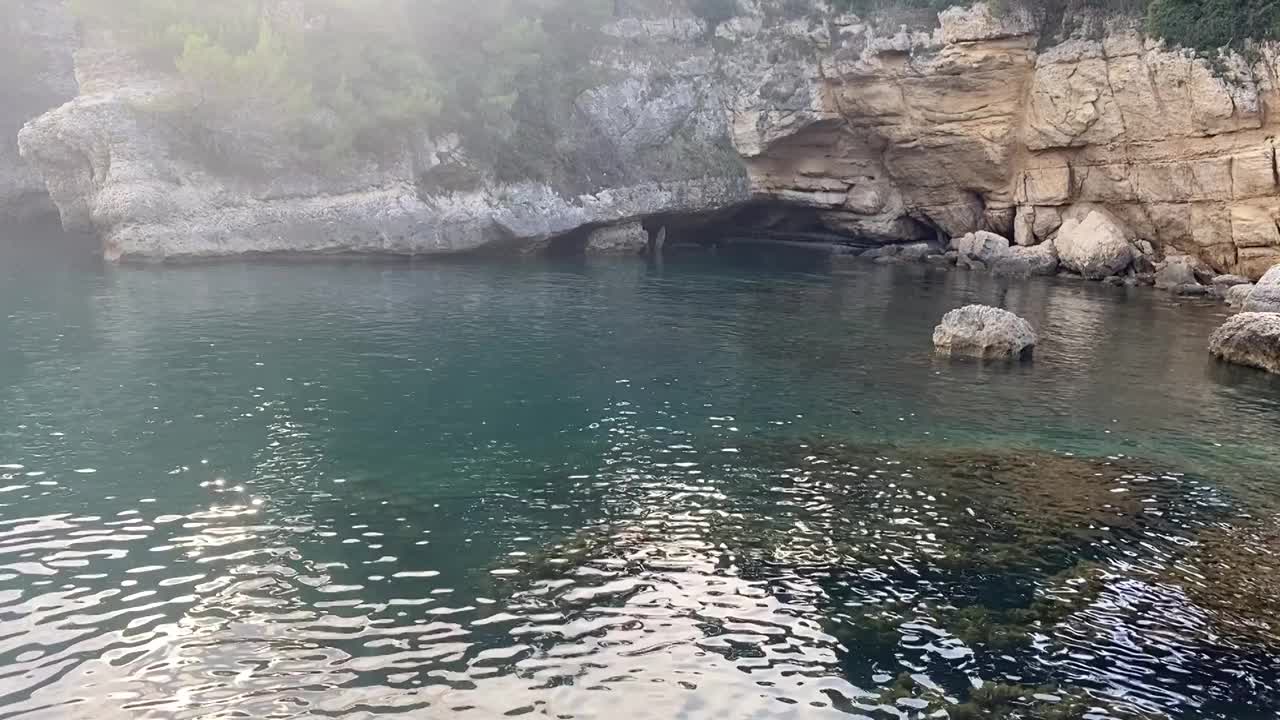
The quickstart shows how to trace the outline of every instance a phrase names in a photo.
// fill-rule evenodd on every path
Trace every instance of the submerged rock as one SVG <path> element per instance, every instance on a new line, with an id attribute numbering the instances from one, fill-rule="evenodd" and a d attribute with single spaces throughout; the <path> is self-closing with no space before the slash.
<path id="1" fill-rule="evenodd" d="M 1244 276 L 1227 274 L 1229 275 L 1217 275 L 1212 280 L 1213 287 L 1218 288 L 1227 288 L 1242 285 L 1252 284 L 1250 280 Z"/>
<path id="2" fill-rule="evenodd" d="M 1191 297 L 1198 297 L 1207 295 L 1210 291 L 1209 287 L 1196 283 L 1183 283 L 1166 289 L 1171 293 L 1178 296 Z"/>
<path id="3" fill-rule="evenodd" d="M 1168 258 L 1157 267 L 1155 285 L 1159 289 L 1174 290 L 1184 285 L 1199 285 L 1195 271 L 1197 263 L 1193 258 L 1185 255 L 1176 255 Z"/>
<path id="4" fill-rule="evenodd" d="M 1230 318 L 1210 336 L 1209 349 L 1212 354 L 1230 363 L 1253 367 L 1280 374 L 1280 313 L 1260 312 L 1245 312 Z"/>
<path id="5" fill-rule="evenodd" d="M 1019 358 L 1030 353 L 1037 341 L 1035 331 L 1029 322 L 1006 310 L 982 305 L 971 305 L 948 312 L 934 331 L 933 342 L 938 352 L 946 355 L 973 357 L 984 359 Z"/>
<path id="6" fill-rule="evenodd" d="M 1060 262 L 1064 267 L 1089 279 L 1100 279 L 1122 272 L 1132 263 L 1133 250 L 1128 240 L 1124 226 L 1105 209 L 1081 206 L 1069 212 L 1054 240 Z"/>
<path id="7" fill-rule="evenodd" d="M 926 242 L 918 242 L 900 245 L 896 256 L 903 260 L 913 262 L 922 260 L 931 254 L 935 252 L 934 246 Z"/>
<path id="8" fill-rule="evenodd" d="M 1243 307 L 1246 312 L 1280 312 L 1280 265 L 1276 265 L 1267 271 L 1257 283 Z"/>

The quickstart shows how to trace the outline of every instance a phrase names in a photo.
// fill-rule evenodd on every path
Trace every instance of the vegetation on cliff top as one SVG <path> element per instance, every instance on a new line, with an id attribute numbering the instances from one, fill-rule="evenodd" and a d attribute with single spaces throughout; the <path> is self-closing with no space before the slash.
<path id="1" fill-rule="evenodd" d="M 402 148 L 410 135 L 461 133 L 473 147 L 492 148 L 509 144 L 522 123 L 539 124 L 537 114 L 550 98 L 561 99 L 579 93 L 607 0 L 514 0 L 464 4 L 461 0 L 200 0 L 73 0 L 74 10 L 90 29 L 108 31 L 155 71 L 178 73 L 188 92 L 179 102 L 158 109 L 179 115 L 194 141 L 213 157 L 239 156 L 257 164 L 340 161 L 355 153 L 375 155 Z M 282 148 L 296 149 L 296 157 L 281 157 Z"/>
<path id="2" fill-rule="evenodd" d="M 107 32 L 113 41 L 132 48 L 146 66 L 182 77 L 187 93 L 153 109 L 172 114 L 192 146 L 208 157 L 266 171 L 285 166 L 329 167 L 357 156 L 391 156 L 414 139 L 457 133 L 473 159 L 508 179 L 538 175 L 540 161 L 532 156 L 555 144 L 578 95 L 593 83 L 592 60 L 602 36 L 601 26 L 614 9 L 611 0 L 496 0 L 478 3 L 447 0 L 71 0 L 90 32 Z M 1203 50 L 1280 37 L 1280 4 L 1269 0 L 990 0 L 1001 10 L 1019 2 L 1047 18 L 1067 17 L 1082 7 L 1145 14 L 1150 32 L 1176 44 Z M 873 16 L 903 8 L 933 12 L 955 0 L 831 0 L 836 8 Z M 741 11 L 736 0 L 688 0 L 690 9 L 712 28 Z M 0 40 L 7 30 L 6 19 L 17 0 L 0 0 Z M 782 0 L 785 4 L 816 7 L 816 0 Z"/>
<path id="3" fill-rule="evenodd" d="M 995 10 L 1003 12 L 1014 6 L 1021 6 L 1047 18 L 1060 18 L 1085 9 L 1145 16 L 1147 32 L 1175 45 L 1207 52 L 1226 47 L 1241 49 L 1252 41 L 1280 39 L 1280 4 L 1271 0 L 988 0 Z M 836 7 L 863 16 L 874 16 L 892 9 L 910 9 L 939 11 L 956 4 L 955 0 L 831 0 Z"/>

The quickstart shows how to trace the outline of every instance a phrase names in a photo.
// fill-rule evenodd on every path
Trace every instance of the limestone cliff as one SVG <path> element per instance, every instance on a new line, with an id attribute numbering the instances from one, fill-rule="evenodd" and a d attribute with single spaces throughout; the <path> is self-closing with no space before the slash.
<path id="1" fill-rule="evenodd" d="M 733 137 L 748 166 L 755 195 L 815 207 L 829 228 L 896 241 L 990 229 L 1030 246 L 1054 234 L 1067 207 L 1082 203 L 1102 205 L 1126 222 L 1133 237 L 1149 240 L 1162 251 L 1196 254 L 1218 270 L 1257 277 L 1280 259 L 1280 188 L 1273 139 L 1280 125 L 1274 113 L 1280 100 L 1278 49 L 1265 46 L 1252 66 L 1238 56 L 1224 58 L 1218 65 L 1143 37 L 1130 21 L 1111 19 L 1098 39 L 1071 38 L 1038 51 L 1044 31 L 1029 14 L 993 17 L 985 5 L 944 10 L 935 29 L 886 35 L 852 17 L 837 17 L 816 33 L 812 58 L 787 69 L 790 95 L 783 100 L 770 92 L 770 77 L 753 92 L 730 93 Z M 742 37 L 742 43 L 770 44 Z"/>
<path id="2" fill-rule="evenodd" d="M 869 23 L 816 3 L 742 0 L 734 18 L 711 25 L 675 0 L 633 2 L 607 29 L 614 41 L 598 60 L 609 80 L 579 97 L 565 147 L 590 149 L 590 181 L 484 184 L 461 192 L 423 181 L 456 141 L 437 137 L 392 163 L 319 176 L 292 169 L 255 181 L 220 172 L 180 152 L 181 142 L 149 108 L 169 90 L 166 78 L 148 77 L 90 35 L 77 57 L 82 93 L 73 101 L 28 124 L 21 134 L 22 154 L 41 169 L 66 225 L 94 230 L 113 259 L 193 257 L 258 252 L 458 252 L 498 244 L 531 249 L 576 228 L 762 203 L 782 212 L 803 212 L 831 231 L 887 243 L 942 239 L 989 229 L 1029 246 L 1052 238 L 1072 205 L 1101 206 L 1126 224 L 1129 238 L 1150 241 L 1159 253 L 1191 252 L 1221 271 L 1257 277 L 1280 259 L 1280 181 L 1272 139 L 1280 125 L 1273 112 L 1280 100 L 1280 51 L 1264 46 L 1252 64 L 1237 56 L 1210 62 L 1142 36 L 1130 20 L 1096 20 L 1082 36 L 1049 37 L 1039 18 L 1016 10 L 994 17 L 985 5 L 948 9 L 927 22 Z"/>
<path id="3" fill-rule="evenodd" d="M 294 166 L 267 153 L 259 160 L 268 172 L 245 173 L 218 167 L 217 158 L 196 151 L 163 110 L 179 89 L 175 78 L 147 70 L 113 44 L 111 36 L 88 29 L 75 58 L 81 93 L 74 100 L 28 123 L 18 136 L 23 157 L 40 168 L 66 228 L 96 233 L 109 260 L 169 260 L 266 253 L 378 253 L 414 255 L 467 252 L 497 246 L 523 251 L 544 247 L 547 240 L 582 227 L 620 223 L 663 212 L 694 213 L 735 205 L 749 199 L 745 173 L 732 149 L 723 119 L 720 86 L 705 82 L 714 56 L 710 48 L 669 20 L 630 18 L 610 30 L 618 37 L 598 59 L 605 82 L 577 97 L 571 123 L 549 155 L 570 148 L 590 158 L 578 165 L 581 177 L 510 183 L 482 180 L 462 189 L 434 180 L 441 165 L 467 162 L 467 151 L 455 137 L 426 138 L 399 156 L 319 171 Z M 485 168 L 468 168 L 483 179 Z"/>
<path id="4" fill-rule="evenodd" d="M 0 218 L 21 218 L 53 210 L 40 173 L 19 158 L 16 135 L 25 122 L 73 98 L 77 92 L 71 57 L 77 44 L 74 22 L 69 11 L 63 3 L 46 0 L 3 0 L 9 4 L 0 7 L 0 93 L 4 100 L 0 104 Z"/>

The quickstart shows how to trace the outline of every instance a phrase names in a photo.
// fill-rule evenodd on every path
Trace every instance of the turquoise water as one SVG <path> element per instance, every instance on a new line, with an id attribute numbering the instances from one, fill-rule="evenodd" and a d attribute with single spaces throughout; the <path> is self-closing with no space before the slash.
<path id="1" fill-rule="evenodd" d="M 236 264 L 178 268 L 106 268 L 56 252 L 0 251 L 0 718 L 604 717 L 925 717 L 939 710 L 993 712 L 978 687 L 1009 687 L 1004 717 L 1275 717 L 1280 644 L 1252 599 L 1231 568 L 1258 563 L 1257 583 L 1273 582 L 1280 379 L 1211 362 L 1204 341 L 1227 312 L 1216 304 L 1068 281 L 998 282 L 983 274 L 763 256 L 674 256 L 660 266 L 636 261 Z M 1042 333 L 1034 362 L 1011 366 L 939 361 L 930 354 L 930 330 L 948 308 L 1003 298 Z"/>

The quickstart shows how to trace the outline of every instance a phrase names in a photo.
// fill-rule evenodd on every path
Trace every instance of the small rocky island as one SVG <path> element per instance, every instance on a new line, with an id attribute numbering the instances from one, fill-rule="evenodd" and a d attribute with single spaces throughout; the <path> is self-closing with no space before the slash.
<path id="1" fill-rule="evenodd" d="M 936 349 L 940 354 L 985 359 L 1016 359 L 1029 357 L 1037 341 L 1036 333 L 1029 322 L 1006 310 L 987 306 L 971 305 L 948 312 L 934 331 L 933 342 Z"/>

